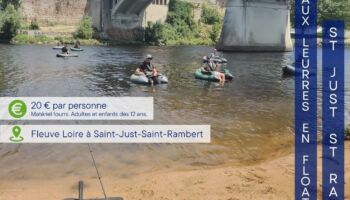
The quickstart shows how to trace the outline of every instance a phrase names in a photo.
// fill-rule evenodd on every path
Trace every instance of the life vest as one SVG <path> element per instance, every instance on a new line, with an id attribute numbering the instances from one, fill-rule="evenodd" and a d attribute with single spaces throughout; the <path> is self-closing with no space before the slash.
<path id="1" fill-rule="evenodd" d="M 152 72 L 154 68 L 153 64 L 149 63 L 143 62 L 140 66 L 141 71 L 146 72 L 147 71 Z"/>
<path id="2" fill-rule="evenodd" d="M 206 62 L 204 65 L 204 69 L 208 71 L 215 71 L 214 66 L 213 68 L 213 63 L 211 62 Z"/>

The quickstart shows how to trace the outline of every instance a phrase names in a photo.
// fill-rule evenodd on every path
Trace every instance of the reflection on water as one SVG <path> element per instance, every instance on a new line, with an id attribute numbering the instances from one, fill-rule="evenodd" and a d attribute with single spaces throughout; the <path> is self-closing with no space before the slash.
<path id="1" fill-rule="evenodd" d="M 201 63 L 201 57 L 211 50 L 209 47 L 86 47 L 79 58 L 60 59 L 55 57 L 55 51 L 49 46 L 18 46 L 0 45 L 0 96 L 153 96 L 155 100 L 155 120 L 150 122 L 139 121 L 135 122 L 126 122 L 108 121 L 104 124 L 212 124 L 212 144 L 179 144 L 175 145 L 165 144 L 130 145 L 124 144 L 102 144 L 92 145 L 103 173 L 122 177 L 126 177 L 149 170 L 177 167 L 182 168 L 217 165 L 225 163 L 236 164 L 248 162 L 256 162 L 281 153 L 280 149 L 291 148 L 293 120 L 293 99 L 294 83 L 292 78 L 284 79 L 281 75 L 281 67 L 292 62 L 292 53 L 237 53 L 224 55 L 229 61 L 229 68 L 235 76 L 234 81 L 222 87 L 217 84 L 194 79 L 194 71 Z M 0 145 L 0 165 L 13 166 L 0 170 L 0 177 L 15 178 L 52 178 L 60 176 L 93 174 L 87 145 L 44 145 L 25 144 L 20 145 Z M 169 85 L 150 87 L 131 84 L 129 77 L 147 53 L 153 54 L 155 63 L 162 72 L 167 75 L 170 81 Z M 92 122 L 78 122 L 86 125 Z M 43 124 L 47 122 L 31 122 Z"/>

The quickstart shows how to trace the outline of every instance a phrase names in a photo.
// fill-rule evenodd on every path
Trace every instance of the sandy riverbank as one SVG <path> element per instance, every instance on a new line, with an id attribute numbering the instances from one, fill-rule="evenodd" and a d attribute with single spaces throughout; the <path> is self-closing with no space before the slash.
<path id="1" fill-rule="evenodd" d="M 105 185 L 106 191 L 109 196 L 123 197 L 125 199 L 160 199 L 164 200 L 181 199 L 235 200 L 242 199 L 267 199 L 272 200 L 293 199 L 294 191 L 294 153 L 255 165 L 234 167 L 230 166 L 223 166 L 211 168 L 198 168 L 194 170 L 167 170 L 151 172 L 121 179 L 116 179 L 108 175 L 104 175 L 103 181 Z M 0 180 L 0 200 L 19 200 L 24 199 L 29 200 L 43 199 L 47 200 L 54 199 L 63 199 L 71 197 L 77 197 L 77 182 L 82 177 L 72 176 L 50 180 L 34 179 L 36 180 Z M 85 198 L 89 198 L 102 197 L 100 186 L 96 177 L 92 176 L 88 179 L 85 179 Z M 350 160 L 348 155 L 346 161 L 345 171 L 350 171 Z M 350 154 L 350 143 L 346 142 L 346 155 Z M 350 191 L 346 190 L 346 199 L 350 198 Z M 350 173 L 346 173 L 346 180 L 350 179 Z M 320 148 L 319 150 L 319 163 L 321 163 Z M 319 177 L 321 177 L 321 169 L 319 169 Z"/>

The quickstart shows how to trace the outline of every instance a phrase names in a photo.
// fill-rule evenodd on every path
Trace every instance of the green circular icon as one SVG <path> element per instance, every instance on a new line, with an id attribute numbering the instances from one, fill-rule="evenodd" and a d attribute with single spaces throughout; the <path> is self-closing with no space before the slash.
<path id="1" fill-rule="evenodd" d="M 23 101 L 19 100 L 15 100 L 13 101 L 9 104 L 9 105 L 8 109 L 9 113 L 13 118 L 17 118 L 17 119 L 22 117 L 26 114 L 27 110 L 27 106 L 26 105 Z"/>

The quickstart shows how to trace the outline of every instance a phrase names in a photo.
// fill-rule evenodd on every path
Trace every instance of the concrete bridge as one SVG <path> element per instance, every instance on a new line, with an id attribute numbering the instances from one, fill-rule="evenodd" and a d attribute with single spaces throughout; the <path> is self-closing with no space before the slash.
<path id="1" fill-rule="evenodd" d="M 288 0 L 228 0 L 226 10 L 223 27 L 220 39 L 217 45 L 218 49 L 224 51 L 288 51 L 292 49 L 292 45 L 290 35 L 290 17 Z M 152 0 L 89 0 L 95 2 L 96 6 L 100 5 L 100 12 L 96 14 L 94 6 L 92 12 L 95 13 L 94 22 L 106 38 L 119 40 L 143 40 L 143 31 L 142 25 L 144 24 L 145 10 L 152 2 Z M 169 0 L 154 0 L 153 3 L 163 3 L 167 4 Z"/>
<path id="2" fill-rule="evenodd" d="M 224 51 L 288 51 L 292 50 L 292 46 L 290 30 L 290 8 L 288 0 L 228 0 L 226 7 L 226 10 L 223 27 L 220 39 L 217 45 L 217 49 Z"/>
<path id="3" fill-rule="evenodd" d="M 96 29 L 102 33 L 101 37 L 105 38 L 117 40 L 143 40 L 143 30 L 144 12 L 147 7 L 152 3 L 152 0 L 89 0 L 89 12 L 92 17 L 94 26 Z"/>
<path id="4" fill-rule="evenodd" d="M 131 15 L 140 15 L 145 9 L 152 1 L 153 0 L 140 0 L 136 1 L 124 0 L 114 0 L 113 2 L 112 15 L 124 14 Z"/>

